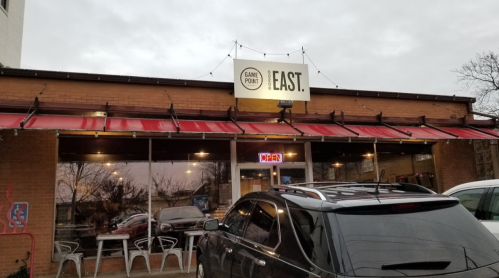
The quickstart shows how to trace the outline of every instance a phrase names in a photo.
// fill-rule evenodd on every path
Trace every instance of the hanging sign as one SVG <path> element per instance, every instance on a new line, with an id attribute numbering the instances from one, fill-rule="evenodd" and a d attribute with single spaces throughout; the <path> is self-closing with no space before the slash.
<path id="1" fill-rule="evenodd" d="M 310 101 L 310 94 L 308 70 L 308 65 L 304 64 L 279 63 L 275 62 L 268 62 L 234 59 L 234 93 L 236 98 L 272 99 L 279 100 L 287 100 Z"/>
<path id="2" fill-rule="evenodd" d="M 259 162 L 262 163 L 282 163 L 283 161 L 283 154 L 281 153 L 259 153 Z"/>

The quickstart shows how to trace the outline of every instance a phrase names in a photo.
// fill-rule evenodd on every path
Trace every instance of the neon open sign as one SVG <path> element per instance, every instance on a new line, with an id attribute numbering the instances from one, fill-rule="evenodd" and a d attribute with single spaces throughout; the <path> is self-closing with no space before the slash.
<path id="1" fill-rule="evenodd" d="M 283 161 L 283 154 L 281 153 L 259 153 L 259 162 L 262 163 L 282 163 Z"/>

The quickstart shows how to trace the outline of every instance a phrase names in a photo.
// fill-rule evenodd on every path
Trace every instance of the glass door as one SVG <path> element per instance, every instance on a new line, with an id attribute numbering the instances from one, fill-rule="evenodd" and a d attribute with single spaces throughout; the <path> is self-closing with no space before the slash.
<path id="1" fill-rule="evenodd" d="M 270 166 L 266 167 L 261 165 L 253 165 L 248 167 L 240 166 L 239 168 L 240 196 L 243 196 L 248 193 L 252 192 L 265 191 L 269 190 L 270 186 L 274 184 L 272 177 L 272 169 Z"/>

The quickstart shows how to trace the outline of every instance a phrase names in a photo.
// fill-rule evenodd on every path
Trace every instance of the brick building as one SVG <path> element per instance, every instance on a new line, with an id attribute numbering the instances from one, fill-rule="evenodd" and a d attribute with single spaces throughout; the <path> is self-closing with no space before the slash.
<path id="1" fill-rule="evenodd" d="M 77 221 L 74 215 L 57 215 L 56 205 L 66 203 L 72 187 L 64 189 L 65 177 L 61 171 L 83 163 L 102 169 L 107 165 L 114 165 L 105 177 L 123 188 L 143 189 L 150 180 L 165 194 L 171 195 L 187 186 L 205 186 L 210 212 L 222 211 L 246 192 L 265 189 L 286 179 L 296 182 L 331 180 L 342 181 L 376 181 L 381 168 L 387 172 L 381 181 L 418 183 L 438 192 L 478 178 L 473 141 L 492 141 L 499 137 L 494 120 L 474 120 L 471 106 L 474 98 L 369 91 L 311 88 L 310 101 L 295 102 L 292 111 L 278 108 L 276 100 L 235 99 L 233 83 L 180 80 L 1 68 L 0 75 L 0 204 L 4 204 L 0 218 L 6 224 L 5 213 L 9 205 L 4 193 L 10 185 L 15 185 L 10 198 L 17 202 L 27 202 L 29 206 L 29 229 L 36 237 L 35 275 L 55 274 L 59 264 L 53 261 L 53 243 L 63 218 L 76 225 L 78 221 L 95 228 L 97 232 L 105 232 L 106 219 L 98 220 L 96 216 Z M 19 237 L 0 237 L 0 277 L 13 272 L 20 266 L 14 260 L 24 257 L 29 247 L 29 237 Z M 79 197 L 86 195 L 95 205 L 116 202 L 121 206 L 136 193 L 123 193 L 118 201 L 102 200 L 94 184 L 89 183 L 74 190 Z M 118 256 L 104 259 L 101 272 L 124 270 L 123 259 Z M 259 163 L 259 153 L 280 154 L 281 163 Z M 93 272 L 95 259 L 90 256 L 86 260 L 87 271 Z M 199 176 L 177 180 L 172 178 L 196 171 Z M 152 268 L 159 268 L 161 256 L 152 255 Z M 113 175 L 127 171 L 127 184 Z M 160 174 L 173 173 L 161 182 Z M 110 205 L 102 205 L 102 212 L 109 212 Z M 179 190 L 168 193 L 172 187 L 174 183 Z M 133 268 L 145 268 L 137 261 Z M 151 163 L 153 172 L 146 170 Z M 198 162 L 203 168 L 194 168 Z"/>

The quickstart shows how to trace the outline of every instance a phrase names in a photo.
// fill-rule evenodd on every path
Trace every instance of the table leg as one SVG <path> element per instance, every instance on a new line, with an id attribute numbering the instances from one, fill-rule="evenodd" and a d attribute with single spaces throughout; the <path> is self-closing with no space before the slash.
<path id="1" fill-rule="evenodd" d="M 95 265 L 94 278 L 96 278 L 98 272 L 100 267 L 101 253 L 102 253 L 103 241 L 101 240 L 99 240 L 98 244 L 98 248 L 96 261 Z"/>
<path id="2" fill-rule="evenodd" d="M 124 238 L 123 243 L 124 253 L 125 261 L 127 276 L 130 277 L 129 261 L 128 256 L 128 251 L 127 240 L 125 239 Z"/>
<path id="3" fill-rule="evenodd" d="M 189 247 L 188 260 L 187 273 L 189 273 L 191 265 L 192 255 L 193 244 L 194 240 L 194 236 L 190 235 L 189 236 Z"/>

